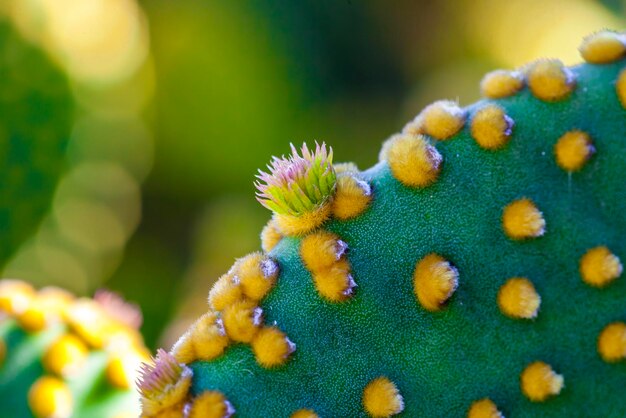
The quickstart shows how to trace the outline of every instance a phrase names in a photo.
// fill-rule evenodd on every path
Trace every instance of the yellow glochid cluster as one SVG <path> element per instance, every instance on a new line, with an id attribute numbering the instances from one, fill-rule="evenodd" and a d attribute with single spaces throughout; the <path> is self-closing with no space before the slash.
<path id="1" fill-rule="evenodd" d="M 414 292 L 421 306 L 430 311 L 437 311 L 441 309 L 453 294 L 458 285 L 458 271 L 453 265 L 438 254 L 432 253 L 422 258 L 416 265 L 413 277 L 414 288 Z"/>
<path id="2" fill-rule="evenodd" d="M 346 255 L 349 246 L 333 233 L 321 230 L 304 237 L 301 242 L 300 253 L 303 263 L 312 276 L 315 287 L 320 296 L 331 302 L 343 302 L 352 296 L 356 285 L 351 272 L 351 267 Z"/>
<path id="3" fill-rule="evenodd" d="M 371 417 L 378 418 L 387 418 L 400 413 L 404 410 L 404 402 L 403 398 L 395 384 L 385 376 L 381 376 L 370 381 L 364 389 L 362 401 L 364 408 Z"/>
<path id="4" fill-rule="evenodd" d="M 0 281 L 0 315 L 14 320 L 25 333 L 34 335 L 55 328 L 62 330 L 44 350 L 41 361 L 45 374 L 35 381 L 28 392 L 27 401 L 33 415 L 38 418 L 67 418 L 75 413 L 75 400 L 67 381 L 79 376 L 93 351 L 103 351 L 108 355 L 104 373 L 107 383 L 113 388 L 131 390 L 137 377 L 137 367 L 149 356 L 138 330 L 141 320 L 140 314 L 135 307 L 127 304 L 116 295 L 109 292 L 100 291 L 93 299 L 76 298 L 70 293 L 55 287 L 47 287 L 38 291 L 25 281 L 4 279 Z M 0 338 L 0 369 L 6 361 L 11 361 L 11 348 Z"/>

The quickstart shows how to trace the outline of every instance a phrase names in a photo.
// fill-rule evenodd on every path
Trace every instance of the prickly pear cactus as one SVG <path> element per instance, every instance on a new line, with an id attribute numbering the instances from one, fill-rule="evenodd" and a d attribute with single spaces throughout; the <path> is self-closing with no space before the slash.
<path id="1" fill-rule="evenodd" d="M 243 417 L 451 417 L 626 416 L 626 396 L 622 396 L 626 373 L 626 288 L 620 258 L 626 257 L 626 162 L 626 36 L 606 31 L 586 38 L 579 50 L 587 63 L 569 69 L 556 60 L 541 60 L 514 71 L 494 71 L 485 77 L 481 86 L 485 99 L 464 109 L 449 101 L 434 102 L 383 145 L 378 165 L 361 172 L 352 164 L 332 164 L 332 153 L 323 145 L 294 151 L 290 158 L 275 158 L 257 183 L 259 201 L 275 213 L 261 235 L 263 251 L 242 258 L 210 289 L 208 310 L 167 353 L 163 351 L 144 369 L 140 384 L 144 417 L 227 417 L 234 412 Z"/>
<path id="2" fill-rule="evenodd" d="M 21 39 L 0 14 L 0 174 L 2 178 L 0 189 L 0 267 L 4 264 L 11 253 L 17 249 L 22 241 L 30 236 L 49 207 L 57 180 L 63 169 L 65 149 L 71 128 L 73 108 L 73 101 L 66 79 L 41 51 Z"/>
<path id="3" fill-rule="evenodd" d="M 148 358 L 142 339 L 137 330 L 142 316 L 135 307 L 126 303 L 115 294 L 100 290 L 93 299 L 78 298 L 58 288 L 44 288 L 36 292 L 27 282 L 3 279 L 0 283 L 0 394 L 1 416 L 8 418 L 135 418 L 139 412 L 139 399 L 133 386 L 140 363 Z"/>

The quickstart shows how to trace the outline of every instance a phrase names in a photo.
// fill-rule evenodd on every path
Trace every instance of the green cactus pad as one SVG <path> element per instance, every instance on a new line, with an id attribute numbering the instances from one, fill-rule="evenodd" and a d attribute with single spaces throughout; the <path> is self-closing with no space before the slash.
<path id="1" fill-rule="evenodd" d="M 38 292 L 24 282 L 3 279 L 0 283 L 0 403 L 2 407 L 2 416 L 8 418 L 127 418 L 136 416 L 139 410 L 138 398 L 134 388 L 137 367 L 148 358 L 143 341 L 135 328 L 124 322 L 124 314 L 135 322 L 139 314 L 111 293 L 100 293 L 99 299 L 76 299 L 68 293 L 56 288 L 45 288 Z M 36 384 L 47 379 L 57 382 L 57 394 L 49 387 L 35 395 Z"/>
<path id="2" fill-rule="evenodd" d="M 58 68 L 52 64 L 42 51 L 24 41 L 4 19 L 0 17 L 0 169 L 2 180 L 0 192 L 0 267 L 21 243 L 32 234 L 50 205 L 57 180 L 64 167 L 65 150 L 73 120 L 73 101 L 67 81 Z"/>
<path id="3" fill-rule="evenodd" d="M 486 99 L 461 110 L 450 103 L 431 107 L 405 128 L 403 137 L 416 146 L 414 161 L 391 141 L 384 146 L 382 162 L 363 172 L 347 172 L 371 186 L 371 202 L 359 215 L 347 220 L 332 219 L 321 226 L 347 244 L 347 252 L 337 248 L 337 257 L 348 261 L 351 275 L 358 287 L 344 285 L 344 299 L 332 302 L 320 295 L 321 285 L 310 265 L 323 264 L 322 257 L 303 262 L 305 236 L 282 236 L 279 227 L 269 225 L 264 232 L 264 248 L 281 269 L 274 287 L 261 303 L 264 324 L 277 326 L 297 348 L 280 366 L 266 368 L 255 357 L 255 338 L 250 345 L 232 342 L 222 355 L 208 361 L 188 353 L 189 339 L 201 344 L 197 328 L 192 328 L 171 351 L 193 371 L 193 383 L 186 402 L 194 404 L 205 391 L 221 391 L 241 417 L 288 417 L 298 410 L 308 409 L 323 417 L 401 416 L 406 417 L 463 417 L 474 402 L 488 397 L 505 417 L 626 416 L 626 398 L 622 395 L 626 372 L 626 334 L 620 334 L 607 344 L 618 353 L 617 361 L 604 361 L 598 349 L 599 335 L 608 324 L 626 320 L 626 283 L 618 257 L 626 260 L 626 162 L 626 102 L 626 64 L 622 34 L 622 50 L 606 62 L 565 68 L 552 61 L 532 65 L 511 77 L 502 98 Z M 447 262 L 430 274 L 443 278 L 458 275 L 458 285 L 450 282 L 445 296 L 430 292 L 441 299 L 427 310 L 416 296 L 414 277 L 417 263 L 434 252 Z M 564 134 L 573 131 L 586 133 L 592 143 L 569 147 L 570 157 L 582 160 L 578 171 L 566 171 L 556 162 L 555 145 Z M 494 120 L 487 137 L 507 137 L 488 150 L 477 143 L 477 112 L 494 103 L 509 117 Z M 364 407 L 364 388 L 381 375 L 392 381 L 402 398 L 403 405 L 393 391 L 380 392 L 376 411 Z M 208 301 L 242 298 L 236 289 L 250 273 L 237 265 L 219 283 L 230 278 L 230 291 L 215 287 Z M 537 294 L 515 294 L 511 303 L 497 296 L 508 279 L 516 277 L 528 278 Z M 554 372 L 528 378 L 542 387 L 521 388 L 521 374 L 532 362 L 545 362 Z M 585 261 L 596 281 L 581 278 L 581 259 L 590 249 L 605 246 L 613 255 Z M 505 207 L 523 198 L 529 199 L 518 214 L 503 220 Z M 220 314 L 229 338 L 233 326 L 226 307 Z M 423 173 L 428 181 L 415 187 L 397 179 L 415 178 L 418 184 Z M 507 302 L 520 316 L 502 314 Z M 475 410 L 473 417 L 499 416 Z M 497 95 L 485 82 L 490 97 Z M 602 50 L 593 56 L 603 61 Z M 392 167 L 404 163 L 404 171 Z"/>

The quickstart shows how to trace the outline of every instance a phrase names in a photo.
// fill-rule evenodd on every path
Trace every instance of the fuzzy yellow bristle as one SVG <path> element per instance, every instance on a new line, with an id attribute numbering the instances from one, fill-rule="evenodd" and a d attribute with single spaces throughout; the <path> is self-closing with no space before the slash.
<path id="1" fill-rule="evenodd" d="M 189 410 L 188 418 L 230 418 L 235 412 L 234 408 L 221 392 L 215 391 L 205 391 L 196 397 L 193 401 Z"/>
<path id="2" fill-rule="evenodd" d="M 134 386 L 134 382 L 136 378 L 136 369 L 140 363 L 138 357 L 134 356 L 130 353 L 121 353 L 112 355 L 108 362 L 105 370 L 105 374 L 108 382 L 114 387 L 122 389 L 129 389 Z"/>
<path id="3" fill-rule="evenodd" d="M 341 302 L 352 296 L 356 285 L 351 274 L 351 268 L 349 263 L 346 259 L 341 259 L 330 266 L 329 268 L 315 272 L 313 272 L 313 279 L 317 292 L 324 298 L 332 302 Z"/>
<path id="4" fill-rule="evenodd" d="M 427 255 L 418 262 L 415 269 L 413 277 L 414 283 L 414 292 L 420 304 L 426 309 L 430 311 L 435 311 L 440 310 L 452 295 L 456 289 L 458 284 L 458 273 L 457 269 L 441 256 L 432 253 Z"/>
<path id="5" fill-rule="evenodd" d="M 338 236 L 325 230 L 321 230 L 306 236 L 302 239 L 300 249 L 300 254 L 303 262 L 307 269 L 312 272 L 318 272 L 329 268 L 342 257 L 347 249 L 347 245 L 344 241 L 340 240 Z"/>
<path id="6" fill-rule="evenodd" d="M 527 278 L 511 278 L 501 287 L 498 293 L 497 298 L 498 305 L 502 313 L 510 317 L 515 318 L 531 319 L 536 317 L 538 313 L 541 301 L 540 295 L 538 294 L 533 285 Z"/>
<path id="7" fill-rule="evenodd" d="M 522 198 L 511 203 L 504 208 L 502 219 L 504 231 L 508 237 L 517 240 L 539 237 L 543 235 L 545 231 L 545 221 L 541 212 L 531 200 L 526 198 Z"/>
<path id="8" fill-rule="evenodd" d="M 604 30 L 591 35 L 585 38 L 579 48 L 582 58 L 589 63 L 600 64 L 609 63 L 620 59 L 626 55 L 626 35 L 620 33 Z"/>
<path id="9" fill-rule="evenodd" d="M 355 163 L 351 162 L 344 162 L 342 163 L 337 163 L 333 165 L 336 173 L 337 175 L 342 174 L 357 174 L 359 171 L 358 167 Z"/>
<path id="10" fill-rule="evenodd" d="M 445 100 L 441 100 L 435 102 L 423 109 L 421 113 L 411 122 L 406 125 L 403 132 L 411 134 L 425 134 L 439 140 L 445 140 L 453 136 L 461 130 L 465 122 L 466 113 L 456 102 Z"/>
<path id="11" fill-rule="evenodd" d="M 481 82 L 481 92 L 485 97 L 493 99 L 508 97 L 513 95 L 523 88 L 524 84 L 523 74 L 517 71 L 495 70 L 485 75 Z"/>
<path id="12" fill-rule="evenodd" d="M 40 289 L 37 295 L 37 301 L 47 311 L 52 312 L 61 317 L 65 318 L 68 310 L 73 302 L 75 301 L 75 296 L 66 290 L 51 286 Z"/>
<path id="13" fill-rule="evenodd" d="M 52 343 L 46 351 L 42 360 L 44 367 L 50 372 L 65 377 L 70 376 L 80 371 L 87 358 L 89 351 L 85 343 L 73 334 L 65 334 Z"/>
<path id="14" fill-rule="evenodd" d="M 28 393 L 28 404 L 34 416 L 38 418 L 68 418 L 72 415 L 74 402 L 72 394 L 66 384 L 61 380 L 57 378 L 49 376 L 42 376 L 31 387 Z"/>
<path id="15" fill-rule="evenodd" d="M 5 361 L 7 354 L 7 346 L 5 341 L 0 336 L 0 367 L 1 369 Z"/>
<path id="16" fill-rule="evenodd" d="M 592 141 L 587 133 L 577 130 L 567 132 L 561 136 L 555 145 L 554 150 L 557 164 L 565 170 L 571 172 L 580 170 L 595 151 Z"/>
<path id="17" fill-rule="evenodd" d="M 431 184 L 437 179 L 442 161 L 442 157 L 434 146 L 430 145 L 425 137 L 421 135 L 403 134 L 391 137 L 386 154 L 388 164 L 394 177 L 403 184 L 410 187 L 425 187 Z"/>
<path id="18" fill-rule="evenodd" d="M 299 216 L 296 216 L 285 214 L 274 213 L 273 217 L 276 227 L 281 234 L 289 236 L 302 236 L 316 229 L 329 219 L 331 214 L 331 205 L 329 201 L 314 210 L 303 214 Z"/>
<path id="19" fill-rule="evenodd" d="M 545 101 L 552 102 L 561 100 L 567 97 L 573 90 L 575 86 L 575 78 L 573 73 L 558 60 L 552 59 L 546 59 L 537 61 L 528 67 L 526 76 L 528 85 L 532 93 L 539 99 Z"/>
<path id="20" fill-rule="evenodd" d="M 279 272 L 279 268 L 277 262 L 271 258 L 266 256 L 259 252 L 254 252 L 238 260 L 233 267 L 234 276 L 238 278 L 242 292 L 248 298 L 255 301 L 259 301 L 265 297 L 274 285 Z"/>
<path id="21" fill-rule="evenodd" d="M 616 92 L 622 107 L 626 108 L 626 69 L 625 69 L 620 72 L 620 73 L 616 82 Z"/>
<path id="22" fill-rule="evenodd" d="M 201 360 L 211 360 L 217 357 L 223 353 L 229 342 L 221 319 L 213 312 L 207 312 L 197 319 L 190 329 L 190 336 L 193 342 L 196 359 Z"/>
<path id="23" fill-rule="evenodd" d="M 385 377 L 381 376 L 369 382 L 363 392 L 363 405 L 366 411 L 371 417 L 380 418 L 390 417 L 403 411 L 404 407 L 403 399 L 397 387 L 392 381 Z"/>
<path id="24" fill-rule="evenodd" d="M 520 377 L 521 388 L 524 395 L 534 402 L 543 402 L 551 396 L 558 395 L 564 386 L 564 380 L 562 376 L 554 372 L 550 365 L 540 361 L 536 361 L 527 366 L 522 373 Z"/>
<path id="25" fill-rule="evenodd" d="M 243 299 L 243 293 L 239 284 L 235 283 L 235 276 L 229 272 L 229 273 L 222 275 L 213 285 L 209 292 L 208 301 L 210 307 L 217 311 L 221 311 L 239 300 Z"/>
<path id="26" fill-rule="evenodd" d="M 17 318 L 19 323 L 24 330 L 31 333 L 43 330 L 46 326 L 49 320 L 49 313 L 36 301 L 32 301 L 29 307 L 24 310 Z"/>
<path id="27" fill-rule="evenodd" d="M 264 252 L 269 253 L 280 241 L 283 237 L 276 224 L 276 220 L 272 218 L 263 228 L 261 234 L 261 246 Z"/>
<path id="28" fill-rule="evenodd" d="M 8 279 L 4 279 L 0 281 L 0 312 L 3 311 L 11 315 L 19 315 L 29 306 L 36 293 L 34 288 L 29 284 L 20 280 Z"/>
<path id="29" fill-rule="evenodd" d="M 251 345 L 257 361 L 260 365 L 266 368 L 272 368 L 284 364 L 292 353 L 295 351 L 295 344 L 281 331 L 275 327 L 263 327 L 257 334 L 252 341 Z"/>
<path id="30" fill-rule="evenodd" d="M 229 340 L 227 336 L 221 319 L 213 312 L 207 312 L 197 319 L 172 347 L 171 353 L 176 359 L 180 363 L 188 364 L 194 361 L 199 360 L 211 361 L 221 355 L 229 344 Z"/>
<path id="31" fill-rule="evenodd" d="M 501 107 L 493 104 L 489 104 L 478 110 L 472 118 L 470 129 L 472 136 L 477 143 L 483 148 L 491 150 L 495 150 L 503 147 L 508 141 L 511 135 L 514 124 L 513 120 L 507 115 Z"/>
<path id="32" fill-rule="evenodd" d="M 262 324 L 262 309 L 251 301 L 245 300 L 236 302 L 225 309 L 222 314 L 223 325 L 228 336 L 234 341 L 247 343 L 251 342 Z"/>
<path id="33" fill-rule="evenodd" d="M 587 284 L 597 287 L 602 287 L 609 284 L 619 277 L 622 273 L 623 267 L 619 258 L 615 255 L 605 246 L 598 246 L 587 251 L 580 260 L 579 267 L 582 278 Z"/>
<path id="34" fill-rule="evenodd" d="M 353 218 L 364 212 L 368 206 L 372 198 L 372 193 L 370 184 L 353 174 L 343 174 L 338 176 L 337 181 L 337 187 L 332 204 L 332 214 L 334 218 L 341 220 L 345 220 Z"/>
<path id="35" fill-rule="evenodd" d="M 606 326 L 599 335 L 598 342 L 598 352 L 605 361 L 610 362 L 616 362 L 626 358 L 626 324 L 622 322 L 615 322 Z"/>
<path id="36" fill-rule="evenodd" d="M 301 409 L 297 411 L 296 411 L 292 414 L 290 418 L 319 418 L 319 416 L 313 411 L 309 409 Z"/>
<path id="37" fill-rule="evenodd" d="M 488 398 L 484 398 L 473 402 L 468 411 L 467 418 L 504 418 L 502 414 L 498 409 L 496 405 L 493 401 Z"/>

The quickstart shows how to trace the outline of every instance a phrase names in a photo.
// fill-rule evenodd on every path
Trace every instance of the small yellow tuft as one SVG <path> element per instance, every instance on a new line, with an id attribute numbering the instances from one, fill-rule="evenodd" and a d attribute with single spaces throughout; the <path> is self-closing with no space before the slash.
<path id="1" fill-rule="evenodd" d="M 517 240 L 539 237 L 543 235 L 545 231 L 545 221 L 541 212 L 531 200 L 526 198 L 522 198 L 511 203 L 504 208 L 502 219 L 504 231 L 509 238 Z"/>
<path id="2" fill-rule="evenodd" d="M 436 148 L 429 144 L 425 137 L 421 135 L 401 134 L 393 137 L 389 140 L 386 154 L 389 166 L 394 177 L 403 184 L 410 187 L 425 187 L 433 183 L 437 178 L 439 174 L 442 158 Z"/>
<path id="3" fill-rule="evenodd" d="M 616 362 L 626 358 L 626 324 L 622 322 L 615 322 L 606 326 L 602 331 L 598 339 L 598 351 L 601 357 L 607 362 Z"/>
<path id="4" fill-rule="evenodd" d="M 278 230 L 281 234 L 289 236 L 302 236 L 318 228 L 331 217 L 331 206 L 330 202 L 327 202 L 310 212 L 307 212 L 299 216 L 295 216 L 291 215 L 274 213 L 273 219 Z"/>
<path id="5" fill-rule="evenodd" d="M 69 389 L 65 383 L 57 378 L 49 376 L 42 376 L 31 387 L 28 393 L 28 404 L 34 416 L 38 418 L 68 418 L 72 415 L 73 409 L 73 397 Z"/>
<path id="6" fill-rule="evenodd" d="M 243 298 L 243 294 L 240 285 L 235 283 L 235 276 L 229 272 L 229 273 L 222 275 L 213 285 L 209 292 L 208 301 L 210 307 L 217 311 L 222 311 L 222 310 Z"/>
<path id="7" fill-rule="evenodd" d="M 313 411 L 309 409 L 301 409 L 297 411 L 296 411 L 292 414 L 290 418 L 319 418 L 319 416 Z"/>
<path id="8" fill-rule="evenodd" d="M 564 386 L 564 381 L 562 376 L 554 372 L 550 365 L 540 361 L 536 361 L 527 366 L 520 376 L 520 380 L 522 392 L 532 401 L 536 402 L 540 402 L 544 401 L 551 396 L 558 395 Z"/>
<path id="9" fill-rule="evenodd" d="M 364 212 L 368 206 L 372 198 L 372 193 L 370 184 L 365 181 L 358 178 L 353 174 L 340 174 L 337 180 L 337 187 L 332 204 L 332 216 L 340 220 L 345 220 L 353 218 Z"/>
<path id="10" fill-rule="evenodd" d="M 222 314 L 222 318 L 225 330 L 228 336 L 234 341 L 239 342 L 250 343 L 258 331 L 262 323 L 262 309 L 253 302 L 246 300 L 236 302 L 225 309 Z"/>
<path id="11" fill-rule="evenodd" d="M 0 367 L 1 369 L 5 361 L 7 354 L 7 346 L 5 341 L 1 338 L 0 339 Z"/>
<path id="12" fill-rule="evenodd" d="M 300 253 L 303 262 L 308 270 L 315 273 L 329 268 L 342 257 L 347 249 L 347 245 L 344 241 L 340 240 L 338 236 L 325 230 L 321 230 L 309 235 L 302 239 L 300 249 Z"/>
<path id="13" fill-rule="evenodd" d="M 223 353 L 229 343 L 222 321 L 214 312 L 207 312 L 197 319 L 179 340 L 174 345 L 171 352 L 178 362 L 188 364 L 194 361 L 199 360 L 209 361 L 215 359 Z"/>
<path id="14" fill-rule="evenodd" d="M 42 360 L 44 367 L 50 372 L 63 377 L 71 376 L 80 371 L 87 358 L 89 351 L 85 343 L 73 334 L 65 334 L 57 339 L 53 344 L 51 344 L 45 353 Z"/>
<path id="15" fill-rule="evenodd" d="M 622 106 L 622 107 L 626 108 L 626 69 L 625 69 L 620 72 L 620 73 L 616 82 L 616 92 Z"/>
<path id="16" fill-rule="evenodd" d="M 49 316 L 43 306 L 35 301 L 33 301 L 27 309 L 23 312 L 19 314 L 17 318 L 20 325 L 25 331 L 32 333 L 37 332 L 43 330 L 46 326 L 49 320 Z"/>
<path id="17" fill-rule="evenodd" d="M 230 418 L 235 412 L 234 408 L 221 392 L 217 391 L 205 391 L 194 399 L 189 410 L 188 418 Z"/>
<path id="18" fill-rule="evenodd" d="M 497 303 L 502 313 L 512 318 L 532 319 L 537 316 L 541 301 L 539 294 L 536 291 L 531 281 L 525 278 L 510 278 L 500 289 L 497 296 Z"/>
<path id="19" fill-rule="evenodd" d="M 423 307 L 430 311 L 436 311 L 440 310 L 453 294 L 458 285 L 458 270 L 443 258 L 435 253 L 431 253 L 422 258 L 417 264 L 413 275 L 414 283 L 414 292 L 418 300 Z"/>
<path id="20" fill-rule="evenodd" d="M 276 261 L 271 258 L 266 256 L 259 252 L 254 252 L 238 260 L 233 267 L 234 277 L 238 278 L 243 294 L 248 298 L 254 301 L 259 301 L 265 297 L 274 285 L 279 271 L 279 267 Z"/>
<path id="21" fill-rule="evenodd" d="M 626 35 L 619 33 L 605 30 L 593 34 L 585 38 L 579 48 L 582 58 L 589 63 L 598 64 L 610 63 L 618 60 L 626 55 Z"/>
<path id="22" fill-rule="evenodd" d="M 109 360 L 106 367 L 105 374 L 108 381 L 114 387 L 122 389 L 129 389 L 133 387 L 136 376 L 136 369 L 140 363 L 138 357 L 135 356 L 129 353 L 124 353 L 120 354 L 114 354 Z"/>
<path id="23" fill-rule="evenodd" d="M 261 246 L 264 252 L 268 253 L 282 240 L 283 236 L 277 227 L 275 219 L 272 218 L 263 228 L 261 234 Z"/>
<path id="24" fill-rule="evenodd" d="M 587 251 L 580 260 L 579 267 L 583 281 L 592 286 L 597 287 L 603 287 L 609 284 L 619 277 L 622 273 L 623 267 L 619 258 L 615 255 L 605 246 L 598 246 Z"/>
<path id="25" fill-rule="evenodd" d="M 334 164 L 334 168 L 337 175 L 342 174 L 357 174 L 359 171 L 358 167 L 355 163 L 351 162 L 344 162 L 342 163 L 338 163 Z"/>
<path id="26" fill-rule="evenodd" d="M 346 259 L 342 259 L 332 264 L 329 268 L 322 270 L 313 272 L 313 278 L 316 289 L 322 297 L 332 302 L 340 302 L 344 301 L 353 295 L 356 284 L 350 272 L 351 268 L 349 263 Z"/>
<path id="27" fill-rule="evenodd" d="M 295 346 L 284 333 L 275 327 L 263 327 L 257 334 L 252 341 L 252 347 L 257 361 L 262 367 L 269 368 L 279 366 L 285 363 L 290 355 L 295 351 Z"/>
<path id="28" fill-rule="evenodd" d="M 473 402 L 468 411 L 467 418 L 505 418 L 502 414 L 497 408 L 494 402 L 488 398 L 485 398 L 480 400 Z"/>
<path id="29" fill-rule="evenodd" d="M 567 132 L 561 136 L 555 145 L 554 150 L 557 164 L 563 169 L 569 172 L 577 171 L 581 169 L 595 151 L 592 141 L 587 133 L 577 130 Z"/>
<path id="30" fill-rule="evenodd" d="M 403 132 L 411 134 L 425 134 L 439 140 L 445 140 L 453 136 L 461 130 L 465 122 L 466 113 L 456 102 L 445 100 L 441 100 L 435 102 L 423 109 L 421 113 L 412 121 L 405 126 Z"/>
<path id="31" fill-rule="evenodd" d="M 390 417 L 403 411 L 404 407 L 403 399 L 395 384 L 386 377 L 382 376 L 369 382 L 363 392 L 363 406 L 369 415 L 376 418 L 381 418 Z"/>
<path id="32" fill-rule="evenodd" d="M 36 293 L 34 287 L 24 281 L 13 279 L 4 279 L 0 281 L 0 312 L 3 311 L 10 315 L 19 315 L 29 306 Z"/>
<path id="33" fill-rule="evenodd" d="M 481 93 L 486 97 L 492 99 L 497 99 L 511 96 L 513 95 L 523 88 L 524 84 L 523 74 L 517 71 L 495 70 L 485 75 L 481 82 Z"/>
<path id="34" fill-rule="evenodd" d="M 470 128 L 472 136 L 479 145 L 483 148 L 491 150 L 495 150 L 503 147 L 508 141 L 511 135 L 514 122 L 509 116 L 507 116 L 502 108 L 493 104 L 489 104 L 478 110 L 474 115 L 472 119 Z"/>
<path id="35" fill-rule="evenodd" d="M 531 91 L 538 99 L 549 102 L 553 102 L 561 100 L 567 97 L 573 90 L 575 86 L 575 78 L 573 73 L 558 60 L 552 59 L 546 59 L 537 61 L 528 67 L 526 76 L 528 85 Z"/>

